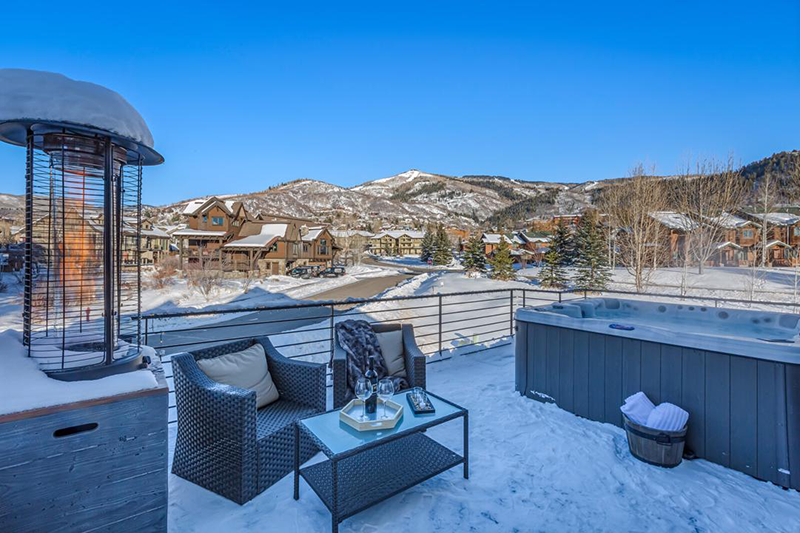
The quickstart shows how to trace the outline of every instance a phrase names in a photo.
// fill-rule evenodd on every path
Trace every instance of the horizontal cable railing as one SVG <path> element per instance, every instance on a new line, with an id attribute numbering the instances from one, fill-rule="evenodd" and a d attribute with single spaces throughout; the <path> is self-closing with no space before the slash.
<path id="1" fill-rule="evenodd" d="M 170 421 L 175 420 L 171 354 L 254 337 L 268 337 L 276 348 L 287 357 L 327 363 L 332 357 L 335 346 L 335 323 L 350 319 L 362 319 L 374 324 L 401 322 L 413 325 L 418 346 L 429 358 L 429 363 L 449 358 L 457 351 L 460 356 L 511 343 L 515 328 L 515 311 L 520 308 L 599 296 L 626 296 L 651 299 L 667 298 L 710 303 L 707 305 L 735 304 L 770 306 L 800 311 L 800 303 L 743 300 L 715 297 L 687 296 L 612 290 L 596 291 L 560 291 L 539 289 L 516 288 L 406 296 L 349 299 L 338 301 L 306 302 L 282 305 L 145 314 L 141 317 L 145 344 L 155 348 L 160 357 L 170 389 Z"/>

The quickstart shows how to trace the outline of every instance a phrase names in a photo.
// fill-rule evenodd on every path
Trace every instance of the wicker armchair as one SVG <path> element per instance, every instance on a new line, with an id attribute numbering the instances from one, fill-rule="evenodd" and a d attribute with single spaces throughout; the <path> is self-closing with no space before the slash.
<path id="1" fill-rule="evenodd" d="M 326 365 L 290 360 L 279 354 L 268 339 L 264 337 L 230 343 L 188 353 L 177 354 L 172 357 L 178 422 L 172 473 L 240 504 L 244 504 L 292 471 L 294 463 L 294 424 L 298 419 L 326 411 Z M 264 346 L 270 373 L 280 395 L 279 400 L 257 411 L 255 392 L 215 382 L 206 376 L 197 365 L 196 360 L 210 358 L 246 349 L 258 342 Z M 309 459 L 318 451 L 310 441 L 301 444 L 301 462 Z"/>
<path id="2" fill-rule="evenodd" d="M 398 330 L 402 328 L 402 334 L 404 349 L 404 357 L 407 379 L 410 387 L 426 388 L 426 357 L 417 346 L 412 324 L 372 324 L 374 332 L 379 333 Z M 337 342 L 334 349 L 333 368 L 333 407 L 336 409 L 345 406 L 348 386 L 347 375 L 346 353 Z"/>

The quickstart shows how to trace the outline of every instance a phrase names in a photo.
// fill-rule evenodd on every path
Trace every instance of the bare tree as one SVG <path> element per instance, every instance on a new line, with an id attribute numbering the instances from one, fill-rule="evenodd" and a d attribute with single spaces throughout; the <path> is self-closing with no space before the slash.
<path id="1" fill-rule="evenodd" d="M 659 178 L 655 178 L 647 174 L 642 164 L 631 170 L 631 177 L 620 184 L 607 187 L 601 202 L 602 212 L 607 215 L 609 226 L 615 230 L 615 242 L 619 260 L 633 277 L 637 293 L 643 291 L 653 272 L 657 267 L 664 254 L 664 233 L 661 224 L 651 215 L 655 212 L 664 210 L 667 205 L 667 199 L 663 184 Z"/>
<path id="2" fill-rule="evenodd" d="M 768 213 L 773 212 L 776 196 L 776 187 L 771 172 L 766 172 L 761 179 L 757 189 L 757 208 L 761 216 L 761 251 L 760 264 L 763 269 L 766 265 L 768 252 L 769 236 L 769 226 Z"/>
<path id="3" fill-rule="evenodd" d="M 685 228 L 684 270 L 686 272 L 691 261 L 697 262 L 698 273 L 702 275 L 704 265 L 718 249 L 718 245 L 724 240 L 726 230 L 725 221 L 726 215 L 739 207 L 744 194 L 745 188 L 739 172 L 735 168 L 733 159 L 729 158 L 726 163 L 722 164 L 712 161 L 701 161 L 696 163 L 693 170 L 689 164 L 684 173 L 676 180 L 671 183 L 671 201 L 675 210 L 691 219 Z"/>

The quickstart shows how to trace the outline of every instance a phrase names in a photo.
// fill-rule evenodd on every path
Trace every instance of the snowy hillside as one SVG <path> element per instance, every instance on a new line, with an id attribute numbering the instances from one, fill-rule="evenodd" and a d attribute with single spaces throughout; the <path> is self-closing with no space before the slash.
<path id="1" fill-rule="evenodd" d="M 359 220 L 369 222 L 387 221 L 393 223 L 420 224 L 439 221 L 449 224 L 470 225 L 483 221 L 494 213 L 522 200 L 536 198 L 554 190 L 561 192 L 570 190 L 571 185 L 539 182 L 529 182 L 494 176 L 465 176 L 459 177 L 434 174 L 413 169 L 399 174 L 371 181 L 349 188 L 344 188 L 321 181 L 308 179 L 298 180 L 283 184 L 258 192 L 241 195 L 224 195 L 229 199 L 242 200 L 251 213 L 281 214 L 324 221 Z M 168 222 L 179 212 L 188 200 L 154 209 L 159 222 Z"/>

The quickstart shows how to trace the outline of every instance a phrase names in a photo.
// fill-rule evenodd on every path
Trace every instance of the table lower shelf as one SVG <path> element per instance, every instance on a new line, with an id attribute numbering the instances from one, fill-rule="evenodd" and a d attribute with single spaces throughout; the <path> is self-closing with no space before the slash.
<path id="1" fill-rule="evenodd" d="M 338 470 L 337 506 L 333 505 L 333 474 L 331 461 L 327 460 L 301 469 L 300 473 L 335 517 L 340 521 L 464 462 L 463 457 L 421 433 L 411 435 L 371 449 L 339 461 L 336 465 Z"/>

